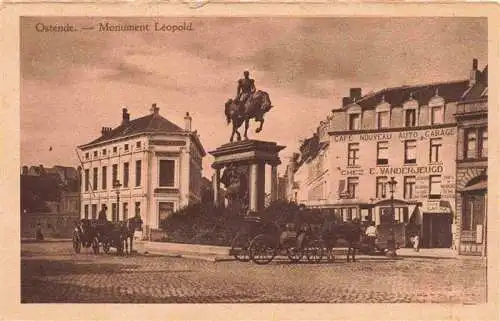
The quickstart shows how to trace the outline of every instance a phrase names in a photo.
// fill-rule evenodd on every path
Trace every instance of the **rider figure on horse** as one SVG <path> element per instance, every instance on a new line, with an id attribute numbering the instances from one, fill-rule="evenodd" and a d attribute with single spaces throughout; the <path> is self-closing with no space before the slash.
<path id="1" fill-rule="evenodd" d="M 240 107 L 240 111 L 242 111 L 246 102 L 251 95 L 252 94 L 256 91 L 255 83 L 254 79 L 249 78 L 249 73 L 248 71 L 244 71 L 244 78 L 239 79 L 238 82 L 237 93 L 235 101 Z"/>

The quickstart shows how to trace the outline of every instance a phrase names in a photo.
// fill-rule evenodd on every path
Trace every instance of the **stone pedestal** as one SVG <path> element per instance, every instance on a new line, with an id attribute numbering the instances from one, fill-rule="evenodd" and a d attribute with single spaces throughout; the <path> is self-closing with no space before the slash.
<path id="1" fill-rule="evenodd" d="M 219 199 L 220 181 L 221 170 L 229 166 L 248 166 L 248 206 L 251 211 L 260 211 L 264 208 L 265 200 L 265 167 L 268 163 L 271 167 L 271 196 L 272 200 L 276 200 L 277 192 L 277 167 L 281 162 L 278 153 L 286 147 L 278 145 L 274 142 L 261 141 L 257 140 L 247 140 L 247 141 L 225 144 L 213 151 L 209 152 L 215 159 L 212 166 L 215 170 L 213 181 L 214 183 L 214 202 L 219 205 L 224 201 Z"/>

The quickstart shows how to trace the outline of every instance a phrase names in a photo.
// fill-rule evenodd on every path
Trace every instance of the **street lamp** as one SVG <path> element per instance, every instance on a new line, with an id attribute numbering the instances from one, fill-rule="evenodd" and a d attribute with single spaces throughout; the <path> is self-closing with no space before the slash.
<path id="1" fill-rule="evenodd" d="M 390 230 L 391 234 L 392 242 L 393 249 L 392 250 L 393 255 L 395 255 L 395 248 L 396 244 L 395 243 L 395 239 L 394 226 L 393 226 L 395 219 L 394 195 L 395 187 L 397 183 L 397 182 L 394 177 L 390 177 L 392 178 L 386 183 L 389 185 L 389 191 L 391 194 L 391 210 L 392 222 Z"/>
<path id="2" fill-rule="evenodd" d="M 387 183 L 389 187 L 389 191 L 391 194 L 391 209 L 392 219 L 394 222 L 395 217 L 394 198 L 394 193 L 397 182 L 394 177 L 391 177 L 391 178 Z"/>
<path id="3" fill-rule="evenodd" d="M 116 195 L 117 199 L 116 208 L 116 218 L 119 222 L 119 210 L 120 192 L 120 188 L 122 185 L 118 179 L 116 179 L 113 183 L 113 187 L 116 188 Z"/>

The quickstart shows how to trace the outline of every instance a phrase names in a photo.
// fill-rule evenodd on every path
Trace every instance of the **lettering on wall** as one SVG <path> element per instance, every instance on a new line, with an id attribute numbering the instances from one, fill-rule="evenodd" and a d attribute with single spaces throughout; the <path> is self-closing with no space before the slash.
<path id="1" fill-rule="evenodd" d="M 439 137 L 452 136 L 456 135 L 456 131 L 454 127 L 444 128 L 413 131 L 404 131 L 397 133 L 388 132 L 380 133 L 352 134 L 332 135 L 334 142 L 361 142 L 368 141 L 366 142 L 375 141 L 388 141 L 397 136 L 399 140 L 403 141 L 411 139 L 418 139 L 422 140 Z"/>

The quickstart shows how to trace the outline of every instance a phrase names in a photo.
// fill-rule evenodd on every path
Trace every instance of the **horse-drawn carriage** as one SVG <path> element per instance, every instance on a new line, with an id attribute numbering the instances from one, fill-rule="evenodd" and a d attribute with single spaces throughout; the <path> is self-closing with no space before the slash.
<path id="1" fill-rule="evenodd" d="M 123 222 L 116 222 L 82 219 L 77 223 L 73 232 L 73 247 L 76 253 L 80 253 L 82 247 L 87 248 L 91 247 L 94 253 L 98 255 L 101 245 L 104 253 L 108 253 L 111 248 L 116 248 L 119 255 L 128 254 L 132 252 L 133 237 L 134 231 L 142 226 L 142 220 L 138 217 L 134 217 Z M 130 252 L 129 249 L 129 243 L 130 245 Z"/>
<path id="2" fill-rule="evenodd" d="M 298 224 L 290 222 L 283 224 L 263 219 L 259 217 L 248 217 L 244 219 L 243 226 L 232 241 L 231 250 L 231 254 L 238 260 L 244 262 L 252 261 L 257 264 L 265 264 L 269 263 L 278 255 L 282 254 L 287 256 L 291 262 L 298 262 L 305 257 L 310 262 L 319 262 L 324 257 L 333 258 L 332 252 L 326 250 L 322 241 L 318 226 L 308 223 Z"/>

